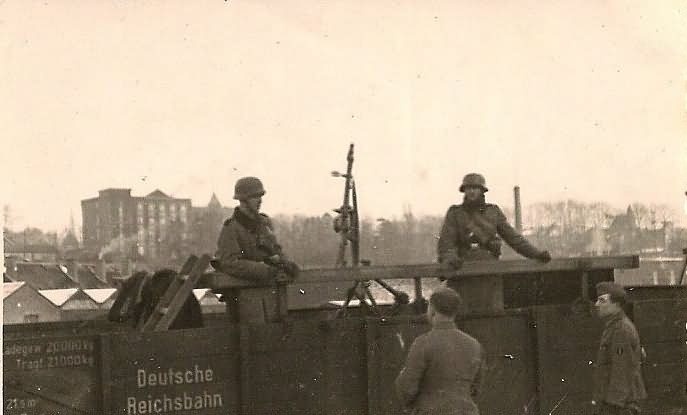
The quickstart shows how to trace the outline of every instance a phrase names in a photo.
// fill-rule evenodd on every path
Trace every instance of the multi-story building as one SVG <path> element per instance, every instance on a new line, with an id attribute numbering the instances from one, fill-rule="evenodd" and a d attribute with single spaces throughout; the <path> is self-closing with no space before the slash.
<path id="1" fill-rule="evenodd" d="M 83 243 L 85 249 L 100 256 L 111 253 L 121 257 L 140 257 L 153 259 L 163 255 L 163 250 L 171 244 L 170 239 L 181 243 L 189 238 L 189 227 L 191 211 L 191 199 L 170 197 L 158 189 L 143 197 L 131 196 L 131 189 L 106 189 L 99 191 L 99 197 L 82 200 L 83 230 Z"/>

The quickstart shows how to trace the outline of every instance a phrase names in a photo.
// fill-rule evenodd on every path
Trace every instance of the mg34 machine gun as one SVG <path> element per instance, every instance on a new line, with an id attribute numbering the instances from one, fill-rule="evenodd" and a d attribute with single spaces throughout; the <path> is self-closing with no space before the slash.
<path id="1" fill-rule="evenodd" d="M 372 261 L 360 259 L 360 221 L 355 181 L 353 175 L 354 151 L 354 144 L 350 144 L 347 156 L 347 163 L 346 174 L 335 171 L 331 173 L 333 177 L 341 177 L 345 179 L 343 199 L 342 205 L 334 210 L 338 215 L 334 221 L 334 231 L 341 235 L 341 239 L 336 264 L 337 268 L 351 266 L 355 271 L 360 265 L 369 266 Z M 347 295 L 339 316 L 346 316 L 351 301 L 354 297 L 358 299 L 362 308 L 367 312 L 381 316 L 381 311 L 370 289 L 372 281 L 379 285 L 393 296 L 394 304 L 390 311 L 391 316 L 398 313 L 402 307 L 409 304 L 409 296 L 404 292 L 396 289 L 383 280 L 377 278 L 373 280 L 356 280 L 353 286 L 347 291 Z M 422 297 L 421 279 L 415 279 L 416 311 L 422 311 L 426 302 Z M 349 245 L 350 247 L 350 265 L 346 258 Z"/>

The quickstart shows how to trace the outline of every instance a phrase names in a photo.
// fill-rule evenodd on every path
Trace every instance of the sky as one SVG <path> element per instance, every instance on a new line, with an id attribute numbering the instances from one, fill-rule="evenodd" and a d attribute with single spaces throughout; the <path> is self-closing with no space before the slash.
<path id="1" fill-rule="evenodd" d="M 342 204 L 343 180 L 330 177 L 331 170 L 345 170 L 348 145 L 355 142 L 355 176 L 362 215 L 375 218 L 400 216 L 407 207 L 417 214 L 443 215 L 449 205 L 460 202 L 459 184 L 464 173 L 483 172 L 490 188 L 488 201 L 511 207 L 513 186 L 520 185 L 523 204 L 569 199 L 606 202 L 622 210 L 631 202 L 669 204 L 680 223 L 687 224 L 687 104 L 687 5 L 682 1 L 389 1 L 163 1 L 0 1 L 0 115 L 2 203 L 10 206 L 10 228 L 30 226 L 59 231 L 68 226 L 71 213 L 80 225 L 81 201 L 106 188 L 129 188 L 139 197 L 157 189 L 177 197 L 191 198 L 195 206 L 205 206 L 214 191 L 222 203 L 232 207 L 233 183 L 242 176 L 260 176 L 268 190 L 262 209 L 271 214 L 319 215 Z"/>

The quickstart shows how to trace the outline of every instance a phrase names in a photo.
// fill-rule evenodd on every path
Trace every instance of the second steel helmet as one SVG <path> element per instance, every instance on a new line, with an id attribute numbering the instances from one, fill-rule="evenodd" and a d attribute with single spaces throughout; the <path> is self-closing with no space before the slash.
<path id="1" fill-rule="evenodd" d="M 261 196 L 266 193 L 262 183 L 257 177 L 244 177 L 236 181 L 234 195 L 233 199 L 244 200 L 253 197 Z"/>
<path id="2" fill-rule="evenodd" d="M 470 173 L 465 175 L 462 183 L 459 190 L 464 193 L 466 187 L 473 186 L 482 188 L 484 192 L 487 192 L 488 190 L 485 179 L 481 174 L 474 173 Z"/>

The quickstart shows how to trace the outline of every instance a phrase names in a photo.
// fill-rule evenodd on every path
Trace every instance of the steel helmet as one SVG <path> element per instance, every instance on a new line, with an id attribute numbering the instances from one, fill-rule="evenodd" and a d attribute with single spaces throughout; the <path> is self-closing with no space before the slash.
<path id="1" fill-rule="evenodd" d="M 266 193 L 262 183 L 257 177 L 244 177 L 236 181 L 235 187 L 234 196 L 233 198 L 237 200 L 244 200 L 253 197 L 261 196 Z"/>
<path id="2" fill-rule="evenodd" d="M 460 192 L 464 192 L 466 187 L 472 186 L 476 187 L 480 187 L 485 192 L 489 191 L 488 190 L 484 176 L 480 174 L 475 173 L 471 173 L 464 176 L 462 184 L 460 187 Z"/>

